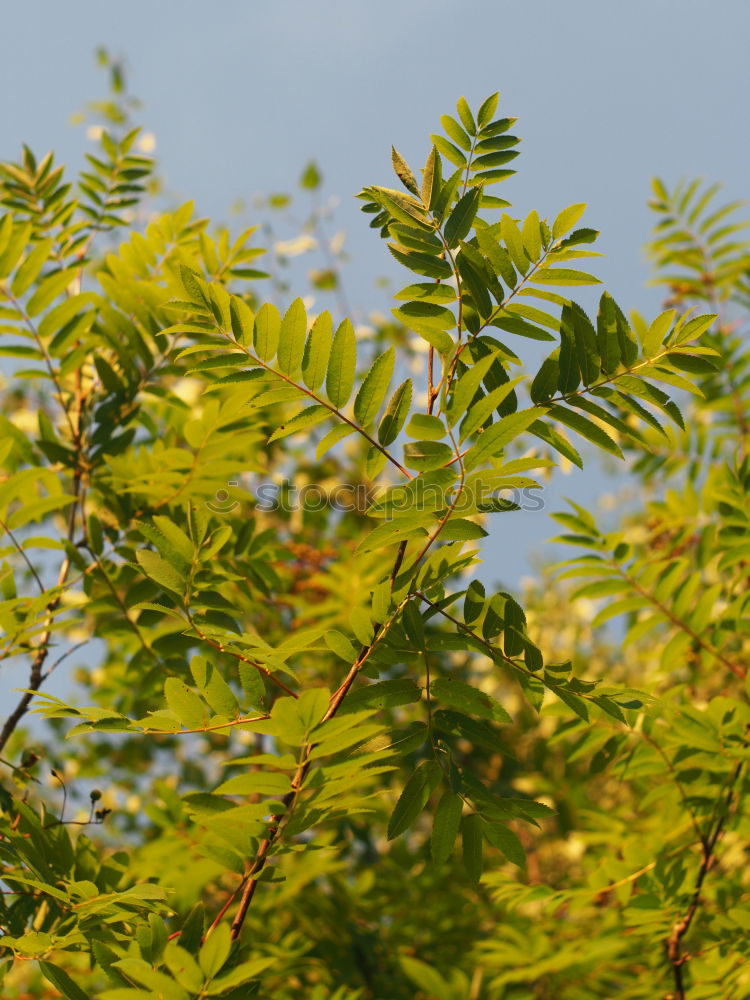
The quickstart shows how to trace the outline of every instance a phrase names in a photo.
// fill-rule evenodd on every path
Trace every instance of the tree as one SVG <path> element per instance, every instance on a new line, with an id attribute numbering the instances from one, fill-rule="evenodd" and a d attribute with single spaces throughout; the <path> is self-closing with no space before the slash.
<path id="1" fill-rule="evenodd" d="M 365 340 L 347 317 L 311 316 L 299 296 L 281 310 L 264 299 L 252 229 L 233 237 L 184 206 L 123 232 L 146 203 L 153 165 L 136 147 L 118 75 L 99 149 L 74 189 L 50 155 L 1 166 L 0 286 L 5 356 L 13 359 L 2 413 L 3 659 L 25 664 L 25 689 L 1 730 L 5 995 L 183 999 L 201 997 L 461 998 L 647 996 L 713 980 L 743 996 L 742 949 L 730 925 L 747 920 L 745 877 L 729 843 L 740 845 L 746 744 L 744 593 L 747 464 L 722 462 L 745 429 L 743 347 L 727 340 L 727 320 L 684 310 L 699 299 L 715 313 L 744 304 L 747 251 L 711 215 L 705 228 L 719 264 L 672 278 L 675 307 L 648 324 L 603 294 L 594 320 L 564 292 L 599 283 L 585 270 L 597 232 L 577 227 L 585 206 L 566 207 L 551 224 L 534 213 L 519 221 L 492 189 L 512 174 L 517 141 L 493 94 L 474 113 L 463 98 L 435 135 L 419 180 L 395 149 L 392 162 L 401 188 L 364 187 L 362 208 L 410 277 L 389 322 Z M 586 549 L 565 571 L 587 579 L 577 593 L 530 594 L 526 612 L 509 591 L 489 592 L 470 575 L 491 522 L 506 532 L 521 498 L 563 458 L 580 467 L 576 439 L 629 461 L 653 495 L 644 535 L 627 521 L 605 534 L 585 510 L 559 515 L 568 541 Z M 696 268 L 696 243 L 686 228 L 710 210 L 695 186 L 671 196 L 661 186 L 656 193 L 671 228 L 654 246 L 660 268 Z M 627 615 L 629 654 L 569 623 L 578 601 L 611 597 L 598 616 Z M 47 679 L 86 642 L 88 653 L 66 700 L 49 694 Z M 515 349 L 531 339 L 554 347 L 533 376 Z M 673 393 L 704 392 L 685 426 Z M 423 357 L 423 404 L 405 368 Z M 689 497 L 660 496 L 665 470 Z M 29 709 L 44 717 L 46 728 L 24 729 Z M 719 525 L 691 522 L 698 510 L 717 513 Z M 715 432 L 704 425 L 708 411 L 722 415 Z M 644 789 L 661 808 L 643 810 Z"/>

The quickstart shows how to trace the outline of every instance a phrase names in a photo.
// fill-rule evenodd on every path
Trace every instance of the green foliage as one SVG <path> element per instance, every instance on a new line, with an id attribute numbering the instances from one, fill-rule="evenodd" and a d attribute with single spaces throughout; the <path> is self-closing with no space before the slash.
<path id="1" fill-rule="evenodd" d="M 712 981 L 739 998 L 747 985 L 733 924 L 747 924 L 745 875 L 730 849 L 741 844 L 746 728 L 748 469 L 742 346 L 727 338 L 726 306 L 746 306 L 747 253 L 711 217 L 702 230 L 722 261 L 714 277 L 682 282 L 672 307 L 650 324 L 625 314 L 605 291 L 593 319 L 563 291 L 599 282 L 585 270 L 597 232 L 576 227 L 586 206 L 565 207 L 550 223 L 532 211 L 524 220 L 489 189 L 512 175 L 518 141 L 493 94 L 474 112 L 462 97 L 433 140 L 420 178 L 394 148 L 392 158 L 399 189 L 371 185 L 361 192 L 364 210 L 410 276 L 389 323 L 368 340 L 349 318 L 311 312 L 299 294 L 282 310 L 264 297 L 252 228 L 233 238 L 184 207 L 148 217 L 115 246 L 101 235 L 142 213 L 151 163 L 138 153 L 113 66 L 114 105 L 76 197 L 49 156 L 0 167 L 0 289 L 3 356 L 13 359 L 3 396 L 0 499 L 3 659 L 26 663 L 26 687 L 2 728 L 2 922 L 7 996 L 53 987 L 68 998 L 411 997 L 469 998 L 650 996 L 690 978 L 705 997 Z M 651 489 L 667 467 L 675 487 L 609 532 L 580 507 L 559 515 L 564 541 L 581 549 L 557 576 L 578 581 L 551 609 L 470 578 L 493 514 L 517 510 L 502 491 L 534 488 L 559 462 L 583 463 L 571 435 L 604 452 L 628 459 Z M 658 187 L 659 211 L 674 213 L 654 248 L 659 266 L 694 271 L 692 228 L 710 203 L 694 186 L 673 195 Z M 96 638 L 64 699 L 47 692 L 52 671 Z M 569 631 L 575 607 L 604 599 L 587 640 Z M 624 614 L 624 644 L 599 646 L 597 626 Z M 517 353 L 528 339 L 555 346 L 534 372 Z M 422 353 L 425 403 L 404 370 Z M 300 187 L 317 192 L 322 176 L 310 163 Z M 30 707 L 47 722 L 30 733 L 21 726 Z M 713 871 L 725 840 L 727 878 L 720 884 Z M 328 503 L 305 503 L 303 486 L 314 486 Z M 284 481 L 269 506 L 262 481 Z M 672 398 L 690 393 L 686 421 Z M 707 315 L 687 313 L 686 300 L 705 303 Z"/>

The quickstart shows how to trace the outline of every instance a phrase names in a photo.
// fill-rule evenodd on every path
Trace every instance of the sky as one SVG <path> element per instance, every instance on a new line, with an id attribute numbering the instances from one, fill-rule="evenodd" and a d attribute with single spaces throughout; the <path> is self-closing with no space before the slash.
<path id="1" fill-rule="evenodd" d="M 91 99 L 104 96 L 104 81 L 93 54 L 99 44 L 126 60 L 130 89 L 143 100 L 142 124 L 156 136 L 158 158 L 170 192 L 178 200 L 195 199 L 200 213 L 227 220 L 234 201 L 293 188 L 305 163 L 313 157 L 323 170 L 326 194 L 341 198 L 335 225 L 345 230 L 351 261 L 345 275 L 347 296 L 360 311 L 388 305 L 374 283 L 381 275 L 406 283 L 352 197 L 366 183 L 392 184 L 390 149 L 392 142 L 415 167 L 422 164 L 441 114 L 452 112 L 461 94 L 475 107 L 491 92 L 501 90 L 500 113 L 521 119 L 514 131 L 523 137 L 517 175 L 501 187 L 520 216 L 534 208 L 548 217 L 575 201 L 589 203 L 585 223 L 602 231 L 599 249 L 606 254 L 595 270 L 620 304 L 652 315 L 659 311 L 660 292 L 647 288 L 648 270 L 642 251 L 651 223 L 646 205 L 650 178 L 657 173 L 669 183 L 697 175 L 724 182 L 727 198 L 743 198 L 747 190 L 750 6 L 746 0 L 717 0 L 710 8 L 696 0 L 576 0 L 523 3 L 500 0 L 319 0 L 318 4 L 296 0 L 219 0 L 211 5 L 193 0 L 131 0 L 127 5 L 101 0 L 76 0 L 63 4 L 38 2 L 5 5 L 0 85 L 4 97 L 0 125 L 0 157 L 15 157 L 23 140 L 40 153 L 54 147 L 59 160 L 77 166 L 87 145 L 84 129 L 70 126 L 71 115 Z M 485 577 L 512 583 L 529 571 L 529 556 L 555 529 L 543 512 L 529 511 L 503 521 L 486 547 Z M 560 477 L 545 490 L 545 512 L 562 507 L 564 495 L 592 504 L 599 492 L 612 489 L 596 464 L 583 474 Z"/>

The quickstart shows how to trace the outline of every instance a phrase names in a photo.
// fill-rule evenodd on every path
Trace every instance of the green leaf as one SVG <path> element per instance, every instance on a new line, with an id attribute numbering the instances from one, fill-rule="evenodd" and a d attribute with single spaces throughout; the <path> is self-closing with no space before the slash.
<path id="1" fill-rule="evenodd" d="M 504 632 L 503 639 L 503 646 L 506 656 L 512 657 L 520 655 L 523 651 L 525 646 L 529 645 L 523 634 L 526 626 L 525 614 L 519 604 L 508 595 L 504 593 L 505 603 L 503 614 L 504 618 L 503 625 Z"/>
<path id="2" fill-rule="evenodd" d="M 389 446 L 397 438 L 403 427 L 411 405 L 412 395 L 412 379 L 407 379 L 398 388 L 392 396 L 387 406 L 378 428 L 378 441 L 385 447 Z"/>
<path id="3" fill-rule="evenodd" d="M 619 367 L 621 359 L 620 339 L 618 335 L 618 326 L 617 311 L 614 301 L 606 291 L 601 297 L 597 315 L 597 344 L 601 362 L 602 371 L 606 374 L 613 374 Z"/>
<path id="4" fill-rule="evenodd" d="M 383 729 L 380 724 L 365 721 L 373 714 L 368 710 L 355 713 L 339 714 L 336 718 L 327 721 L 315 729 L 311 738 L 316 745 L 310 754 L 310 759 L 318 759 L 322 757 L 340 754 L 346 750 L 352 753 L 352 748 L 360 746 L 374 736 L 382 734 Z"/>
<path id="5" fill-rule="evenodd" d="M 39 961 L 39 968 L 43 975 L 62 995 L 70 1000 L 90 1000 L 89 995 L 82 990 L 70 977 L 63 969 L 47 961 Z"/>
<path id="6" fill-rule="evenodd" d="M 391 310 L 395 317 L 407 327 L 421 333 L 425 331 L 444 331 L 452 329 L 456 326 L 456 318 L 452 311 L 438 304 L 422 301 L 413 301 L 405 303 L 402 307 Z M 449 336 L 446 340 L 450 342 L 452 350 L 453 342 Z"/>
<path id="7" fill-rule="evenodd" d="M 677 313 L 675 309 L 671 309 L 661 313 L 651 324 L 642 342 L 643 355 L 646 359 L 650 359 L 656 355 L 664 342 L 675 320 Z"/>
<path id="8" fill-rule="evenodd" d="M 485 589 L 480 580 L 475 580 L 470 583 L 465 596 L 463 613 L 465 622 L 470 624 L 479 618 L 484 607 L 485 595 Z"/>
<path id="9" fill-rule="evenodd" d="M 281 798 L 289 792 L 291 787 L 291 780 L 289 776 L 280 772 L 258 770 L 244 774 L 234 776 L 221 783 L 215 790 L 216 795 L 269 795 L 275 798 Z"/>
<path id="10" fill-rule="evenodd" d="M 43 311 L 60 295 L 64 292 L 75 278 L 75 268 L 58 271 L 43 278 L 35 291 L 26 304 L 26 314 L 33 318 Z"/>
<path id="11" fill-rule="evenodd" d="M 442 220 L 456 196 L 456 193 L 462 181 L 464 174 L 463 167 L 459 167 L 453 174 L 442 183 L 439 192 L 434 199 L 434 213 L 438 220 Z M 450 146 L 451 144 L 445 141 L 446 145 Z M 437 148 L 442 149 L 439 143 Z"/>
<path id="12" fill-rule="evenodd" d="M 3 230 L 7 235 L 0 243 L 2 250 L 0 254 L 0 277 L 4 278 L 8 276 L 16 266 L 28 244 L 32 233 L 32 223 L 24 223 L 14 226 L 12 214 L 8 213 L 3 218 Z"/>
<path id="13" fill-rule="evenodd" d="M 567 237 L 560 242 L 558 249 L 564 249 L 577 246 L 583 244 L 590 244 L 596 241 L 600 233 L 596 230 L 588 228 L 581 228 L 575 230 Z"/>
<path id="14" fill-rule="evenodd" d="M 444 234 L 446 241 L 450 247 L 456 247 L 461 240 L 465 239 L 472 227 L 479 205 L 482 193 L 481 188 L 477 187 L 469 190 L 457 202 L 445 223 Z"/>
<path id="15" fill-rule="evenodd" d="M 439 537 L 441 541 L 468 541 L 486 537 L 488 533 L 477 523 L 467 519 L 453 517 L 445 523 L 440 532 Z"/>
<path id="16" fill-rule="evenodd" d="M 496 272 L 510 288 L 514 288 L 518 279 L 509 252 L 498 243 L 495 233 L 496 226 L 491 229 L 483 228 L 478 230 L 476 236 L 482 251 L 489 261 Z"/>
<path id="17" fill-rule="evenodd" d="M 259 958 L 248 962 L 244 962 L 230 971 L 214 980 L 209 988 L 205 989 L 205 996 L 231 996 L 235 1000 L 239 1000 L 242 995 L 235 992 L 236 988 L 245 984 L 256 978 L 267 968 L 276 963 L 277 957 Z M 232 993 L 226 992 L 232 989 Z"/>
<path id="18" fill-rule="evenodd" d="M 583 468 L 583 463 L 581 457 L 577 451 L 567 439 L 555 428 L 540 419 L 529 426 L 529 431 L 561 454 L 579 468 Z"/>
<path id="19" fill-rule="evenodd" d="M 161 586 L 180 595 L 184 594 L 185 582 L 179 572 L 167 561 L 151 550 L 141 550 L 136 553 L 136 559 L 146 575 Z"/>
<path id="20" fill-rule="evenodd" d="M 216 667 L 203 657 L 196 656 L 192 658 L 190 666 L 193 678 L 203 697 L 217 714 L 233 717 L 239 713 L 239 705 L 234 694 L 224 678 Z"/>
<path id="21" fill-rule="evenodd" d="M 452 853 L 461 821 L 463 802 L 460 796 L 451 790 L 446 790 L 443 794 L 435 812 L 431 840 L 431 851 L 433 860 L 437 864 L 443 864 Z"/>
<path id="22" fill-rule="evenodd" d="M 434 283 L 420 283 L 409 285 L 393 296 L 395 300 L 417 303 L 432 302 L 439 304 L 453 303 L 456 299 L 455 289 L 449 285 Z"/>
<path id="23" fill-rule="evenodd" d="M 326 381 L 326 392 L 333 405 L 340 409 L 348 402 L 353 388 L 356 368 L 356 339 L 353 324 L 346 318 L 339 326 L 333 339 Z"/>
<path id="24" fill-rule="evenodd" d="M 559 361 L 560 353 L 559 348 L 545 359 L 535 377 L 530 387 L 530 398 L 536 404 L 546 402 L 556 393 L 560 378 L 560 366 Z"/>
<path id="25" fill-rule="evenodd" d="M 574 393 L 578 389 L 580 382 L 580 374 L 574 334 L 569 323 L 563 323 L 560 332 L 561 341 L 558 356 L 558 367 L 559 373 L 558 388 L 561 394 L 565 395 Z"/>
<path id="26" fill-rule="evenodd" d="M 277 366 L 282 373 L 290 375 L 298 371 L 301 366 L 304 351 L 307 328 L 307 318 L 305 308 L 301 299 L 297 298 L 290 305 L 281 322 L 279 340 L 277 352 Z"/>
<path id="27" fill-rule="evenodd" d="M 133 958 L 124 958 L 114 963 L 114 967 L 121 971 L 128 979 L 152 991 L 148 996 L 157 996 L 162 1000 L 189 1000 L 189 994 L 169 976 L 152 968 L 147 962 Z"/>
<path id="28" fill-rule="evenodd" d="M 466 166 L 467 158 L 458 147 L 440 135 L 432 134 L 430 137 L 435 148 L 452 164 L 461 170 Z M 436 211 L 437 205 L 433 191 L 433 204 L 431 207 Z"/>
<path id="29" fill-rule="evenodd" d="M 584 385 L 589 386 L 599 378 L 601 364 L 598 349 L 596 331 L 582 308 L 575 303 L 571 303 L 563 307 L 560 325 L 569 327 L 572 331 L 575 343 L 575 351 L 579 368 Z"/>
<path id="30" fill-rule="evenodd" d="M 520 840 L 514 832 L 505 825 L 497 823 L 490 823 L 485 826 L 485 836 L 489 843 L 501 851 L 509 861 L 521 868 L 526 867 L 526 855 Z"/>
<path id="31" fill-rule="evenodd" d="M 420 197 L 420 192 L 415 178 L 410 168 L 406 162 L 392 145 L 392 163 L 395 171 L 405 188 L 417 197 Z"/>
<path id="32" fill-rule="evenodd" d="M 387 840 L 392 840 L 410 828 L 419 816 L 424 808 L 432 791 L 440 781 L 443 772 L 435 761 L 423 761 L 409 779 L 398 800 L 389 821 L 387 832 Z"/>
<path id="33" fill-rule="evenodd" d="M 187 729 L 198 729 L 203 727 L 207 721 L 206 707 L 200 697 L 177 678 L 169 677 L 164 684 L 164 692 L 168 707 L 176 716 L 182 725 Z"/>
<path id="34" fill-rule="evenodd" d="M 406 252 L 416 251 L 437 257 L 441 256 L 443 252 L 443 243 L 433 231 L 427 231 L 423 228 L 418 228 L 411 224 L 393 223 L 388 228 L 389 235 L 393 238 L 399 249 Z"/>
<path id="35" fill-rule="evenodd" d="M 299 183 L 300 187 L 304 190 L 317 190 L 320 186 L 322 182 L 322 176 L 315 162 L 311 160 L 306 166 L 300 178 Z"/>
<path id="36" fill-rule="evenodd" d="M 453 272 L 450 264 L 444 260 L 419 251 L 407 252 L 400 249 L 392 244 L 388 244 L 388 249 L 395 259 L 416 274 L 439 279 L 451 278 Z"/>
<path id="37" fill-rule="evenodd" d="M 314 404 L 304 409 L 278 428 L 268 439 L 268 443 L 284 438 L 315 426 L 331 416 L 331 411 L 325 406 L 321 404 Z"/>
<path id="38" fill-rule="evenodd" d="M 446 443 L 428 440 L 408 443 L 404 446 L 404 462 L 407 467 L 419 471 L 427 471 L 440 468 L 450 462 L 454 456 L 453 449 Z"/>
<path id="39" fill-rule="evenodd" d="M 604 450 L 620 458 L 624 457 L 621 450 L 614 440 L 599 426 L 587 418 L 578 413 L 559 405 L 554 405 L 548 408 L 549 415 L 563 423 L 582 436 Z"/>
<path id="40" fill-rule="evenodd" d="M 475 121 L 466 99 L 463 96 L 458 99 L 457 106 L 457 111 L 462 124 L 470 136 L 476 135 L 477 128 Z"/>
<path id="41" fill-rule="evenodd" d="M 267 362 L 273 359 L 277 351 L 281 327 L 281 317 L 276 307 L 266 302 L 259 310 L 255 318 L 254 335 L 255 351 L 260 359 Z"/>
<path id="42" fill-rule="evenodd" d="M 324 635 L 324 640 L 328 648 L 337 656 L 347 662 L 353 663 L 357 660 L 358 651 L 346 637 L 336 630 L 330 630 Z M 354 692 L 347 697 L 342 712 L 350 705 L 358 692 Z"/>
<path id="43" fill-rule="evenodd" d="M 420 995 L 429 996 L 431 1000 L 450 1000 L 456 995 L 451 984 L 439 972 L 423 961 L 404 955 L 400 955 L 398 961 L 407 977 L 418 988 Z"/>
<path id="44" fill-rule="evenodd" d="M 440 167 L 438 153 L 436 147 L 433 145 L 428 155 L 423 173 L 423 178 L 421 188 L 421 198 L 424 205 L 427 209 L 432 209 L 434 204 L 435 194 L 440 189 Z"/>
<path id="45" fill-rule="evenodd" d="M 463 416 L 474 397 L 482 381 L 498 356 L 497 352 L 492 352 L 475 361 L 473 365 L 457 379 L 454 384 L 452 396 L 447 409 L 448 423 L 451 427 Z"/>
<path id="46" fill-rule="evenodd" d="M 230 314 L 232 331 L 236 341 L 247 347 L 251 347 L 253 342 L 253 335 L 255 320 L 254 314 L 248 305 L 238 296 L 232 295 L 230 299 Z"/>
<path id="47" fill-rule="evenodd" d="M 440 119 L 441 126 L 446 134 L 459 149 L 468 152 L 472 149 L 472 140 L 457 120 L 448 115 L 443 115 Z M 436 136 L 433 139 L 437 144 Z"/>
<path id="48" fill-rule="evenodd" d="M 516 136 L 506 136 L 486 138 L 482 139 L 475 147 L 477 153 L 483 154 L 484 153 L 504 151 L 518 144 L 520 140 Z"/>
<path id="49" fill-rule="evenodd" d="M 530 258 L 533 263 L 537 262 L 541 255 L 542 246 L 541 239 L 540 221 L 536 211 L 532 211 L 525 220 L 522 229 L 522 239 L 526 253 Z"/>
<path id="50" fill-rule="evenodd" d="M 425 327 L 419 331 L 419 335 L 439 353 L 442 357 L 446 358 L 452 354 L 455 344 L 451 336 L 442 330 Z"/>
<path id="51" fill-rule="evenodd" d="M 395 221 L 415 230 L 415 234 L 419 233 L 423 239 L 429 241 L 434 238 L 434 227 L 421 202 L 399 191 L 380 187 L 372 188 L 375 195 L 381 202 Z"/>
<path id="52" fill-rule="evenodd" d="M 393 373 L 395 362 L 395 349 L 391 347 L 376 359 L 364 379 L 355 399 L 354 406 L 354 416 L 358 423 L 364 427 L 368 426 L 375 418 L 386 395 Z"/>
<path id="53" fill-rule="evenodd" d="M 206 978 L 210 979 L 217 975 L 228 959 L 231 947 L 230 931 L 226 922 L 221 922 L 210 933 L 203 944 L 198 955 L 199 964 Z"/>
<path id="54" fill-rule="evenodd" d="M 502 238 L 506 245 L 507 251 L 514 266 L 521 274 L 526 275 L 530 266 L 530 262 L 526 254 L 520 229 L 515 221 L 505 213 L 501 219 L 500 230 Z M 534 276 L 535 281 L 539 272 L 537 271 Z"/>
<path id="55" fill-rule="evenodd" d="M 493 303 L 488 291 L 489 287 L 497 286 L 497 281 L 494 275 L 490 276 L 481 266 L 478 270 L 472 262 L 469 255 L 466 251 L 467 244 L 463 243 L 462 250 L 456 260 L 456 264 L 460 277 L 460 284 L 462 288 L 464 304 L 474 311 L 481 320 L 489 320 L 493 313 Z M 471 312 L 465 311 L 467 320 L 471 322 Z M 498 296 L 502 300 L 502 291 Z"/>
<path id="56" fill-rule="evenodd" d="M 507 444 L 514 440 L 535 422 L 539 412 L 532 408 L 507 415 L 495 423 L 481 434 L 476 443 L 465 456 L 464 463 L 467 469 L 473 468 L 492 457 L 496 457 Z"/>
<path id="57" fill-rule="evenodd" d="M 519 376 L 495 388 L 470 408 L 461 424 L 460 430 L 459 441 L 462 442 L 480 428 L 515 388 L 519 384 L 525 380 L 525 376 Z"/>
<path id="58" fill-rule="evenodd" d="M 354 691 L 346 699 L 341 710 L 347 713 L 369 708 L 380 710 L 415 703 L 421 699 L 422 693 L 415 681 L 410 678 L 401 678 L 374 683 Z"/>
<path id="59" fill-rule="evenodd" d="M 485 99 L 478 109 L 477 116 L 477 123 L 480 129 L 484 129 L 492 120 L 497 108 L 499 97 L 499 92 L 496 92 Z"/>
<path id="60" fill-rule="evenodd" d="M 411 601 L 403 608 L 402 619 L 402 624 L 408 640 L 414 647 L 420 650 L 425 650 L 425 641 L 424 622 L 421 614 L 415 602 Z"/>
<path id="61" fill-rule="evenodd" d="M 617 304 L 613 299 L 611 305 L 615 319 L 621 359 L 626 366 L 632 364 L 637 360 L 639 352 L 636 338 L 625 316 Z"/>
<path id="62" fill-rule="evenodd" d="M 194 905 L 190 910 L 182 926 L 178 940 L 181 946 L 191 953 L 197 950 L 204 932 L 205 916 L 205 909 L 203 904 L 199 902 Z"/>
<path id="63" fill-rule="evenodd" d="M 478 306 L 489 299 L 488 293 L 492 294 L 498 304 L 503 304 L 505 295 L 502 285 L 498 280 L 489 259 L 472 243 L 468 243 L 464 241 L 461 245 L 461 252 L 457 260 L 457 266 L 464 280 L 473 299 Z M 483 310 L 482 315 L 489 315 L 491 307 L 487 306 L 486 311 Z"/>
<path id="64" fill-rule="evenodd" d="M 189 566 L 193 559 L 194 553 L 194 546 L 192 541 L 181 528 L 167 517 L 155 515 L 153 519 L 154 525 L 164 538 L 160 539 L 157 533 L 153 536 L 150 532 L 148 536 L 159 545 L 165 546 L 165 539 L 168 547 L 163 550 L 169 559 L 170 553 L 174 553 L 179 559 L 183 560 L 185 565 Z"/>
<path id="65" fill-rule="evenodd" d="M 320 441 L 315 449 L 316 460 L 320 460 L 329 450 L 342 440 L 356 432 L 357 429 L 348 424 L 339 424 L 331 429 Z"/>
<path id="66" fill-rule="evenodd" d="M 481 817 L 476 814 L 471 814 L 463 817 L 461 822 L 462 844 L 462 850 L 464 866 L 470 879 L 475 882 L 480 881 L 483 865 L 483 838 Z"/>
<path id="67" fill-rule="evenodd" d="M 699 339 L 714 322 L 717 318 L 716 314 L 709 314 L 707 315 L 693 317 L 676 329 L 674 337 L 670 339 L 670 346 L 674 346 L 686 344 L 691 341 Z"/>
<path id="68" fill-rule="evenodd" d="M 412 417 L 405 432 L 412 438 L 434 441 L 440 440 L 445 437 L 447 433 L 447 429 L 442 421 L 437 417 L 430 415 L 415 413 Z"/>
<path id="69" fill-rule="evenodd" d="M 550 286 L 579 286 L 600 284 L 600 280 L 587 273 L 574 269 L 558 267 L 551 267 L 547 268 L 541 268 L 536 271 L 531 279 L 535 283 Z"/>
<path id="70" fill-rule="evenodd" d="M 490 695 L 470 685 L 456 679 L 447 677 L 437 677 L 431 685 L 431 692 L 440 701 L 454 709 L 478 717 L 501 723 L 512 723 L 511 717 L 503 707 Z"/>
<path id="71" fill-rule="evenodd" d="M 202 307 L 205 312 L 208 301 L 204 289 L 204 284 L 196 270 L 181 264 L 179 269 L 180 279 L 190 300 L 195 304 Z"/>
<path id="72" fill-rule="evenodd" d="M 316 390 L 322 386 L 325 379 L 332 347 L 333 337 L 332 320 L 329 311 L 324 311 L 315 319 L 306 343 L 302 364 L 303 379 L 308 388 Z"/>
<path id="73" fill-rule="evenodd" d="M 667 364 L 671 367 L 679 371 L 691 374 L 701 374 L 703 375 L 715 373 L 719 365 L 714 357 L 699 357 L 689 353 L 684 353 L 681 351 L 670 351 L 665 359 L 663 363 Z"/>
<path id="74" fill-rule="evenodd" d="M 579 220 L 584 213 L 587 207 L 585 203 L 578 203 L 570 206 L 560 212 L 553 223 L 552 234 L 553 239 L 559 239 L 571 230 Z"/>
<path id="75" fill-rule="evenodd" d="M 520 152 L 513 150 L 491 152 L 475 157 L 471 169 L 475 171 L 484 171 L 475 175 L 479 183 L 483 185 L 505 179 L 514 173 L 514 170 L 486 169 L 499 167 L 510 162 L 518 156 Z"/>
<path id="76" fill-rule="evenodd" d="M 23 296 L 37 278 L 42 268 L 49 258 L 54 243 L 53 239 L 43 239 L 31 251 L 18 269 L 11 284 L 12 294 L 17 298 Z"/>
<path id="77" fill-rule="evenodd" d="M 193 993 L 199 993 L 204 982 L 204 976 L 198 964 L 189 952 L 174 941 L 168 941 L 164 950 L 164 961 L 169 971 L 179 985 Z"/>
<path id="78" fill-rule="evenodd" d="M 358 544 L 356 551 L 365 553 L 393 545 L 417 536 L 423 536 L 428 525 L 433 526 L 434 520 L 430 517 L 423 514 L 400 516 L 394 520 L 387 521 L 377 527 Z"/>

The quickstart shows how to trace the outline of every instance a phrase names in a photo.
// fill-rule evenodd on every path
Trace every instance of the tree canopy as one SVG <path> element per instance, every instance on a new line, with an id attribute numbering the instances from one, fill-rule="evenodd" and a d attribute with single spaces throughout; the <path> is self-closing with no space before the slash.
<path id="1" fill-rule="evenodd" d="M 750 300 L 750 252 L 736 208 L 700 182 L 653 183 L 651 262 L 669 301 L 655 319 L 628 312 L 605 290 L 591 310 L 568 295 L 592 296 L 598 232 L 584 224 L 584 204 L 519 218 L 501 194 L 519 153 L 515 125 L 493 94 L 474 109 L 462 97 L 427 143 L 425 166 L 416 171 L 393 149 L 394 186 L 366 185 L 358 195 L 372 230 L 406 271 L 390 317 L 366 328 L 341 310 L 336 256 L 312 271 L 312 288 L 335 303 L 322 311 L 307 298 L 311 285 L 257 245 L 258 227 L 237 233 L 196 215 L 190 204 L 157 213 L 154 163 L 142 150 L 117 65 L 96 152 L 71 182 L 51 154 L 0 164 L 0 354 L 7 360 L 0 398 L 1 657 L 21 680 L 0 732 L 0 917 L 3 996 L 185 1000 L 209 997 L 333 1000 L 494 1000 L 748 996 L 747 734 L 750 370 L 745 331 Z M 598 452 L 623 462 L 638 492 L 608 514 L 574 505 L 554 515 L 571 555 L 517 594 L 502 577 L 492 589 L 476 577 L 486 535 L 512 541 L 516 511 L 556 473 L 597 461 Z M 49 693 L 50 680 L 74 664 L 63 698 Z M 310 164 L 300 186 L 315 191 L 321 176 Z"/>

